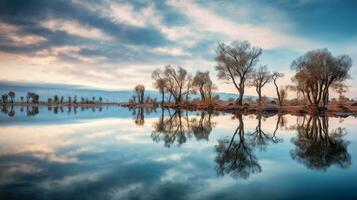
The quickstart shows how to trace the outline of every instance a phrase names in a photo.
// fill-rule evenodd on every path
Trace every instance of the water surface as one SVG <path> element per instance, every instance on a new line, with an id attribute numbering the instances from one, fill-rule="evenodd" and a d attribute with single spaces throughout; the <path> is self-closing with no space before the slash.
<path id="1" fill-rule="evenodd" d="M 289 115 L 279 116 L 216 114 L 168 110 L 130 110 L 118 107 L 86 108 L 27 108 L 16 107 L 4 109 L 0 116 L 0 199 L 193 199 L 355 199 L 357 195 L 357 168 L 355 164 L 357 157 L 357 148 L 356 119 L 351 117 L 343 119 L 337 118 L 302 116 L 298 117 Z"/>

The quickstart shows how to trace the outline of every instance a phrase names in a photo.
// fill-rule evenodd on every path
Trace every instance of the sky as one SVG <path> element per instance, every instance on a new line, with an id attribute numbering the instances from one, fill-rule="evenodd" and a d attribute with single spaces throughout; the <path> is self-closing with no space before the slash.
<path id="1" fill-rule="evenodd" d="M 11 81 L 27 83 L 50 84 L 56 83 L 78 85 L 109 90 L 131 89 L 140 82 L 148 88 L 152 88 L 151 71 L 169 64 L 183 67 L 193 74 L 198 70 L 208 71 L 221 92 L 236 92 L 232 84 L 217 79 L 215 68 L 217 64 L 215 60 L 217 46 L 220 41 L 228 44 L 236 40 L 248 40 L 252 45 L 261 47 L 263 52 L 258 65 L 268 65 L 269 70 L 282 72 L 286 75 L 279 84 L 291 84 L 290 79 L 294 73 L 290 68 L 291 62 L 309 50 L 327 48 L 335 55 L 348 54 L 355 61 L 350 72 L 352 78 L 347 83 L 351 86 L 347 94 L 352 97 L 357 97 L 357 71 L 354 66 L 357 60 L 357 0 L 272 0 L 268 1 L 258 0 L 243 1 L 175 0 L 142 1 L 76 0 L 0 0 L 0 81 Z M 271 97 L 274 88 L 270 85 L 262 93 Z M 248 88 L 247 95 L 255 95 L 253 88 Z"/>

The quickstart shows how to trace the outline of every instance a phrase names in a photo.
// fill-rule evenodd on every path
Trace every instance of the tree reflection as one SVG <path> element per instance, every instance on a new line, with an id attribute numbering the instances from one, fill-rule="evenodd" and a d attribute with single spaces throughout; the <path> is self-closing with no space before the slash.
<path id="1" fill-rule="evenodd" d="M 162 108 L 161 115 L 158 121 L 154 123 L 154 129 L 151 134 L 153 141 L 157 142 L 164 141 L 165 147 L 170 147 L 175 143 L 179 146 L 187 141 L 187 138 L 191 137 L 192 132 L 197 140 L 203 139 L 208 140 L 210 134 L 214 125 L 211 121 L 212 114 L 208 113 L 202 112 L 199 119 L 196 117 L 189 116 L 188 111 L 175 110 L 171 114 L 171 110 L 167 110 L 169 116 L 165 118 L 165 113 Z"/>
<path id="2" fill-rule="evenodd" d="M 26 109 L 26 115 L 29 117 L 35 116 L 35 115 L 39 114 L 39 107 L 35 106 L 27 106 Z"/>
<path id="3" fill-rule="evenodd" d="M 224 139 L 218 140 L 218 144 L 216 147 L 216 151 L 218 154 L 215 160 L 217 164 L 216 169 L 218 175 L 223 176 L 226 174 L 230 174 L 234 178 L 240 178 L 247 179 L 251 174 L 260 173 L 261 171 L 261 167 L 258 162 L 258 160 L 254 153 L 254 149 L 252 145 L 246 140 L 244 130 L 244 125 L 241 113 L 234 116 L 239 120 L 239 124 L 233 135 L 231 139 Z"/>
<path id="4" fill-rule="evenodd" d="M 284 120 L 281 120 L 281 115 L 278 116 L 278 118 L 275 131 L 274 130 L 273 135 L 271 135 L 263 130 L 262 129 L 262 114 L 259 114 L 256 116 L 257 120 L 257 125 L 255 131 L 251 133 L 248 134 L 252 137 L 250 137 L 250 141 L 252 145 L 254 148 L 258 148 L 261 151 L 266 151 L 267 146 L 271 143 L 279 143 L 283 140 L 277 137 L 276 136 L 276 132 L 278 128 L 279 123 Z"/>
<path id="5" fill-rule="evenodd" d="M 147 108 L 141 107 L 138 107 L 134 108 L 130 108 L 128 109 L 132 111 L 132 116 L 133 114 L 135 124 L 139 126 L 143 126 L 145 123 L 145 118 L 144 114 L 150 114 L 150 113 L 155 111 L 156 112 L 154 108 Z M 102 111 L 101 108 L 100 111 Z"/>
<path id="6" fill-rule="evenodd" d="M 210 134 L 215 123 L 212 123 L 211 119 L 212 113 L 203 112 L 202 111 L 199 119 L 195 118 L 191 119 L 191 125 L 192 131 L 196 139 L 199 140 L 203 139 L 208 140 Z"/>
<path id="7" fill-rule="evenodd" d="M 305 165 L 308 169 L 321 170 L 326 171 L 330 166 L 334 165 L 338 166 L 342 168 L 348 168 L 351 164 L 351 157 L 347 150 L 349 142 L 344 140 L 343 138 L 347 131 L 343 128 L 338 128 L 329 132 L 328 116 L 321 117 L 315 116 L 310 116 L 306 121 L 305 117 L 302 124 L 298 125 L 298 136 L 291 141 L 296 145 L 295 149 L 290 152 L 292 158 Z"/>

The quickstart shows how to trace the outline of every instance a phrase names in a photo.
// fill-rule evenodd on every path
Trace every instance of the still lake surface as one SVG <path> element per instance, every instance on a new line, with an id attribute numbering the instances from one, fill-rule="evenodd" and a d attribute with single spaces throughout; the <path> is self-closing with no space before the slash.
<path id="1" fill-rule="evenodd" d="M 157 109 L 156 111 L 140 110 L 130 110 L 120 107 L 82 108 L 13 107 L 15 108 L 2 108 L 0 115 L 0 199 L 135 199 L 357 199 L 357 120 L 353 117 L 343 118 L 300 116 L 278 116 L 215 114 Z"/>

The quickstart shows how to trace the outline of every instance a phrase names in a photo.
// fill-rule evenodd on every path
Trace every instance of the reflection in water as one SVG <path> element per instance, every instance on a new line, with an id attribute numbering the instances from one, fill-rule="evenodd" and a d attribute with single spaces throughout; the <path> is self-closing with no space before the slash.
<path id="1" fill-rule="evenodd" d="M 196 117 L 189 116 L 188 111 L 174 110 L 172 114 L 170 110 L 168 110 L 169 116 L 165 118 L 164 109 L 161 109 L 161 116 L 157 122 L 153 124 L 154 129 L 151 134 L 153 141 L 157 142 L 164 141 L 165 147 L 171 147 L 175 142 L 179 146 L 186 142 L 187 138 L 193 133 L 196 139 L 199 140 L 203 139 L 208 140 L 209 134 L 210 134 L 215 123 L 212 123 L 211 120 L 212 113 L 202 112 L 199 119 Z"/>
<path id="2" fill-rule="evenodd" d="M 134 121 L 136 125 L 141 126 L 143 126 L 145 123 L 145 118 L 144 114 L 149 114 L 153 112 L 156 112 L 156 108 L 148 108 L 139 107 L 135 108 L 129 108 L 130 111 L 132 111 L 132 116 L 134 117 Z"/>
<path id="3" fill-rule="evenodd" d="M 263 115 L 259 114 L 256 116 L 258 123 L 257 121 L 257 125 L 255 131 L 251 133 L 249 133 L 251 141 L 251 143 L 254 148 L 258 148 L 261 151 L 266 151 L 267 146 L 271 143 L 278 143 L 282 142 L 282 139 L 276 137 L 276 132 L 277 128 L 276 129 L 273 134 L 274 135 L 269 135 L 271 134 L 267 133 L 261 128 L 262 124 L 262 116 Z M 278 118 L 276 125 L 276 127 L 278 127 L 278 125 L 282 120 L 281 119 L 281 115 L 279 115 Z"/>
<path id="4" fill-rule="evenodd" d="M 12 105 L 9 109 L 7 106 L 2 106 L 1 111 L 2 112 L 6 115 L 9 115 L 7 116 L 11 117 L 15 116 L 15 111 L 13 106 Z"/>
<path id="5" fill-rule="evenodd" d="M 253 146 L 246 140 L 245 136 L 243 119 L 241 114 L 236 114 L 234 118 L 237 118 L 239 123 L 231 139 L 222 139 L 218 140 L 218 144 L 216 147 L 217 156 L 215 160 L 217 164 L 216 170 L 218 175 L 222 176 L 229 173 L 232 177 L 237 178 L 242 177 L 240 178 L 246 179 L 252 174 L 261 172 L 261 166 L 259 165 L 257 157 L 253 154 Z"/>
<path id="6" fill-rule="evenodd" d="M 54 113 L 52 114 L 65 113 L 69 114 L 72 113 L 77 114 L 78 109 L 80 108 L 80 111 L 92 110 L 90 111 L 94 112 L 102 112 L 103 109 L 102 106 L 47 106 L 47 111 Z M 25 106 L 26 116 L 30 117 L 35 116 L 39 114 L 40 107 L 38 106 Z M 16 115 L 15 108 L 14 106 L 7 106 L 3 105 L 2 107 L 1 105 L 1 112 L 10 117 L 12 117 Z M 22 105 L 19 109 L 20 113 L 24 113 L 24 108 Z"/>
<path id="7" fill-rule="evenodd" d="M 129 111 L 124 108 L 118 112 L 114 110 L 104 111 L 102 116 L 92 112 L 93 107 L 61 107 L 36 108 L 0 107 L 7 113 L 0 127 L 0 199 L 235 199 L 238 193 L 241 198 L 266 199 L 289 199 L 292 195 L 298 199 L 304 198 L 306 188 L 311 188 L 308 192 L 311 197 L 321 197 L 321 190 L 325 195 L 322 199 L 335 199 L 343 195 L 356 195 L 356 168 L 351 161 L 355 155 L 357 137 L 352 134 L 347 136 L 351 144 L 345 140 L 346 129 L 336 128 L 333 119 L 329 126 L 335 130 L 329 132 L 328 117 L 301 117 L 276 115 L 276 118 L 268 118 L 263 115 L 255 115 L 243 116 L 236 113 L 232 121 L 229 116 L 217 117 L 213 114 L 205 112 L 195 114 L 180 110 L 162 110 L 145 118 L 148 111 L 142 109 Z M 94 118 L 67 115 L 83 110 Z M 340 167 L 336 170 L 329 170 L 329 173 L 321 173 L 309 169 L 321 169 L 325 170 L 334 165 Z M 353 119 L 345 119 L 345 127 L 353 126 Z M 27 113 L 39 113 L 38 117 L 31 118 L 25 117 Z M 7 117 L 11 110 L 16 111 L 17 116 L 11 118 Z M 179 146 L 185 142 L 180 148 L 163 148 L 163 143 L 165 147 Z M 295 167 L 301 163 L 309 167 Z M 52 117 L 56 123 L 46 120 Z M 28 120 L 27 123 L 18 123 L 22 120 Z M 338 187 L 340 182 L 344 182 L 343 187 Z M 107 117 L 111 113 L 121 114 Z M 132 118 L 140 125 L 136 127 Z M 94 111 L 102 111 L 97 106 Z M 159 146 L 152 141 L 160 142 Z M 58 115 L 54 115 L 55 109 Z"/>
<path id="8" fill-rule="evenodd" d="M 295 145 L 295 149 L 290 152 L 292 158 L 305 165 L 308 169 L 322 170 L 324 171 L 332 165 L 338 166 L 342 168 L 348 168 L 351 164 L 351 157 L 347 150 L 347 146 L 350 144 L 342 138 L 346 135 L 346 130 L 343 128 L 338 128 L 329 132 L 329 124 L 327 116 L 317 117 L 319 116 L 309 116 L 307 120 L 304 116 L 303 122 L 297 126 L 298 133 L 297 137 L 292 139 L 292 141 Z"/>

